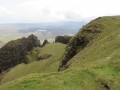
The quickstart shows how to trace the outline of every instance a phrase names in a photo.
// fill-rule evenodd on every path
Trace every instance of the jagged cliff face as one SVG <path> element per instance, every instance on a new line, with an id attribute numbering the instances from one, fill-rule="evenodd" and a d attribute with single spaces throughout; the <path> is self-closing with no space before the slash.
<path id="1" fill-rule="evenodd" d="M 46 44 L 48 44 L 49 43 L 47 39 L 45 40 L 44 41 L 42 45 L 43 48 Z"/>
<path id="2" fill-rule="evenodd" d="M 97 38 L 97 37 L 101 32 L 103 28 L 104 30 L 104 28 L 101 24 L 97 23 L 95 23 L 93 22 L 97 20 L 101 18 L 97 18 L 96 20 L 92 21 L 85 26 L 83 26 L 83 28 L 72 38 L 71 38 L 70 42 L 69 42 L 64 54 L 63 55 L 61 59 L 61 60 L 58 71 L 65 70 L 63 69 L 67 68 L 67 65 L 66 65 L 69 60 L 73 57 L 79 52 L 85 48 L 87 46 L 91 45 L 92 44 L 92 40 L 96 38 Z"/>
<path id="3" fill-rule="evenodd" d="M 27 52 L 29 51 L 34 47 L 40 46 L 40 42 L 36 36 L 35 35 L 31 35 L 26 38 L 25 37 L 20 39 L 11 41 L 9 42 L 0 49 L 0 72 L 1 72 L 8 69 L 9 68 L 10 68 L 18 64 L 23 63 L 27 63 L 26 56 Z"/>

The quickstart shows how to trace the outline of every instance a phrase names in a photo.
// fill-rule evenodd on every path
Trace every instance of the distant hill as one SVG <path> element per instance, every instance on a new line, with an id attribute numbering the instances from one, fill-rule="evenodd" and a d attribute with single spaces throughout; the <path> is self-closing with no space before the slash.
<path id="1" fill-rule="evenodd" d="M 0 41 L 8 42 L 8 41 L 17 39 L 22 37 L 26 37 L 30 35 L 30 34 L 34 34 L 35 35 L 42 41 L 44 41 L 44 39 L 49 39 L 49 41 L 54 41 L 55 37 L 59 35 L 70 35 L 68 34 L 72 35 L 76 33 L 79 28 L 86 24 L 86 21 L 82 20 L 83 21 L 61 21 L 57 22 L 41 23 L 21 23 L 5 24 L 0 24 Z"/>
<path id="2" fill-rule="evenodd" d="M 52 33 L 56 35 L 61 35 L 65 34 L 63 35 L 68 34 L 75 34 L 78 29 L 85 24 L 86 24 L 86 21 L 61 21 L 59 22 L 44 23 L 39 23 L 33 24 L 35 23 L 31 24 L 17 24 L 18 26 L 25 27 L 29 27 L 26 29 L 20 29 L 19 32 L 23 33 L 34 32 L 40 30 L 47 30 L 47 31 Z"/>
<path id="3" fill-rule="evenodd" d="M 50 39 L 50 38 L 54 40 L 55 37 L 59 35 L 72 35 L 76 33 L 77 32 L 79 28 L 86 24 L 86 21 L 59 21 L 61 22 L 46 23 L 31 24 L 17 24 L 17 25 L 22 27 L 26 27 L 26 30 L 25 28 L 17 30 L 20 32 L 18 33 L 24 33 L 22 34 L 27 33 L 25 34 L 29 33 L 33 33 L 39 37 L 37 38 L 44 39 Z"/>

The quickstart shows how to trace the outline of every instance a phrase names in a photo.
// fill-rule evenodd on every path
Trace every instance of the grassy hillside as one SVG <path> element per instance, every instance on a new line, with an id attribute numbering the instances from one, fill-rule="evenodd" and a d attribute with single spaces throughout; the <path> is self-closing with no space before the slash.
<path id="1" fill-rule="evenodd" d="M 21 77 L 27 75 L 34 73 L 44 73 L 53 72 L 57 71 L 57 70 L 59 63 L 60 58 L 63 53 L 65 49 L 66 45 L 59 43 L 52 43 L 54 44 L 50 43 L 52 44 L 47 44 L 45 47 L 41 48 L 37 47 L 39 48 L 35 48 L 30 52 L 29 53 L 27 56 L 30 62 L 31 62 L 33 63 L 25 64 L 20 64 L 11 69 L 10 71 L 6 73 L 4 77 L 2 78 L 1 83 L 10 81 Z M 48 54 L 53 55 L 47 59 L 37 61 L 37 57 L 38 53 L 43 54 Z M 32 62 L 33 61 L 35 62 Z"/>
<path id="2" fill-rule="evenodd" d="M 40 67 L 36 66 L 35 64 L 34 68 L 39 68 L 40 72 L 33 74 L 28 73 L 28 76 L 24 76 L 24 74 L 22 74 L 24 77 L 18 79 L 11 82 L 6 83 L 0 86 L 0 90 L 120 90 L 120 16 L 115 16 L 111 17 L 103 17 L 95 20 L 83 27 L 85 28 L 90 25 L 100 24 L 104 27 L 101 31 L 99 35 L 91 41 L 91 43 L 87 45 L 84 49 L 80 50 L 78 48 L 79 53 L 76 55 L 67 63 L 68 67 L 66 70 L 59 72 L 55 72 L 59 61 L 53 64 L 51 63 L 42 67 L 40 66 L 44 64 L 39 64 Z M 6 75 L 3 79 L 3 81 L 8 81 L 10 77 L 12 74 L 17 72 L 19 74 L 23 72 L 22 70 L 17 69 L 17 67 L 23 68 L 21 67 L 24 67 L 19 65 L 15 68 L 14 68 L 9 72 Z M 43 51 L 44 51 L 50 54 L 54 52 L 52 48 L 54 48 L 57 46 L 53 46 L 56 44 L 50 44 L 51 48 L 50 52 L 49 53 L 48 49 L 45 51 L 46 46 Z M 38 69 L 31 71 L 31 69 L 25 68 L 27 72 L 32 72 L 32 73 L 38 70 Z M 76 37 L 80 35 L 81 31 L 76 34 Z M 56 53 L 62 49 L 55 49 Z M 54 58 L 50 60 L 53 62 L 52 60 L 57 60 Z M 49 63 L 46 59 L 45 63 Z M 5 77 L 9 78 L 5 80 Z M 60 48 L 61 46 L 57 47 Z M 62 48 L 63 49 L 66 47 Z M 59 52 L 58 55 L 60 54 Z M 42 61 L 37 61 L 40 62 Z M 51 66 L 56 66 L 54 67 Z"/>

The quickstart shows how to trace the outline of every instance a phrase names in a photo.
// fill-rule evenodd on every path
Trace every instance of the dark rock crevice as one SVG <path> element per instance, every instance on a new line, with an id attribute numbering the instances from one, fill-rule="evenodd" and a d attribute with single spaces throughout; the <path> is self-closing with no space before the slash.
<path id="1" fill-rule="evenodd" d="M 110 90 L 110 88 L 109 84 L 105 83 L 106 82 L 101 82 L 101 87 L 102 85 L 103 90 Z"/>

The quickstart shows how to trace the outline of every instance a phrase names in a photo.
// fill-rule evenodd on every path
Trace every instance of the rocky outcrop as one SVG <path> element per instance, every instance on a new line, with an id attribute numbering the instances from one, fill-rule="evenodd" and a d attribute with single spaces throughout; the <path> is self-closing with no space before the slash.
<path id="1" fill-rule="evenodd" d="M 64 44 L 68 44 L 69 40 L 73 37 L 71 36 L 66 35 L 64 36 L 58 36 L 55 38 L 55 42 L 59 42 Z"/>
<path id="2" fill-rule="evenodd" d="M 97 37 L 104 27 L 100 24 L 96 23 L 93 22 L 95 21 L 91 22 L 82 28 L 70 41 L 71 42 L 69 42 L 64 54 L 63 55 L 61 59 L 61 62 L 60 62 L 58 71 L 64 70 L 67 66 L 67 62 L 79 52 L 83 49 L 84 49 L 84 47 L 91 45 L 93 39 L 97 38 Z"/>
<path id="3" fill-rule="evenodd" d="M 52 56 L 53 55 L 47 54 L 43 54 L 39 53 L 37 57 L 39 62 L 39 60 L 41 60 L 46 59 Z"/>
<path id="4" fill-rule="evenodd" d="M 16 65 L 21 63 L 25 63 L 27 62 L 26 59 L 26 55 L 28 51 L 29 51 L 34 47 L 40 46 L 40 42 L 36 36 L 32 34 L 33 35 L 28 36 L 27 38 L 23 37 L 23 38 L 11 41 L 4 45 L 0 50 L 0 72 L 1 72 Z"/>
<path id="5" fill-rule="evenodd" d="M 49 43 L 47 39 L 45 39 L 42 45 L 43 48 L 46 44 L 48 44 Z"/>
<path id="6" fill-rule="evenodd" d="M 1 40 L 0 43 L 0 49 L 4 44 Z"/>

